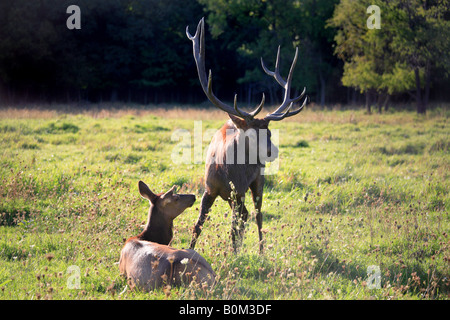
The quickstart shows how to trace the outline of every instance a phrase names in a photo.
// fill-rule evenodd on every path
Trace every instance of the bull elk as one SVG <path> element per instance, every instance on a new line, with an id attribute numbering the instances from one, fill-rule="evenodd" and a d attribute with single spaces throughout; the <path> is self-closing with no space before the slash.
<path id="1" fill-rule="evenodd" d="M 298 97 L 291 98 L 291 84 L 293 72 L 298 56 L 298 48 L 296 48 L 294 58 L 287 78 L 285 81 L 280 74 L 279 66 L 280 58 L 280 46 L 278 49 L 275 67 L 275 71 L 270 71 L 265 65 L 261 57 L 262 67 L 266 74 L 274 78 L 284 90 L 284 99 L 280 106 L 273 112 L 260 119 L 254 118 L 263 108 L 265 100 L 264 93 L 259 105 L 252 112 L 246 112 L 237 107 L 237 95 L 235 95 L 233 107 L 219 100 L 214 94 L 212 88 L 212 76 L 210 70 L 208 77 L 205 68 L 205 42 L 204 19 L 201 19 L 194 36 L 189 33 L 189 27 L 186 28 L 186 35 L 193 43 L 193 53 L 201 86 L 208 99 L 218 108 L 228 113 L 230 119 L 225 124 L 213 137 L 207 152 L 205 174 L 205 191 L 202 197 L 200 213 L 193 232 L 190 248 L 194 248 L 208 213 L 217 196 L 219 196 L 228 202 L 233 212 L 232 235 L 232 241 L 235 252 L 243 238 L 244 225 L 248 217 L 248 212 L 244 204 L 246 191 L 250 188 L 256 212 L 256 219 L 259 236 L 260 252 L 263 252 L 262 225 L 262 216 L 261 209 L 263 193 L 265 163 L 275 160 L 278 156 L 278 149 L 272 144 L 271 133 L 268 128 L 270 121 L 279 121 L 297 114 L 302 111 L 309 97 L 304 98 L 302 105 L 295 109 L 291 108 L 305 95 L 306 87 Z M 233 185 L 235 194 L 232 200 L 231 195 Z M 260 152 L 262 147 L 267 152 Z M 243 156 L 241 150 L 245 150 Z"/>
<path id="2" fill-rule="evenodd" d="M 214 282 L 215 276 L 213 270 L 206 260 L 192 249 L 179 250 L 168 246 L 172 239 L 173 220 L 187 208 L 192 206 L 195 201 L 195 195 L 183 194 L 175 194 L 173 186 L 168 192 L 155 195 L 144 182 L 139 181 L 139 191 L 142 197 L 150 201 L 150 206 L 147 223 L 142 233 L 127 240 L 121 252 L 119 263 L 120 272 L 125 275 L 133 287 L 149 291 L 165 284 L 172 285 L 188 284 L 193 280 L 201 284 L 205 283 L 211 286 Z"/>

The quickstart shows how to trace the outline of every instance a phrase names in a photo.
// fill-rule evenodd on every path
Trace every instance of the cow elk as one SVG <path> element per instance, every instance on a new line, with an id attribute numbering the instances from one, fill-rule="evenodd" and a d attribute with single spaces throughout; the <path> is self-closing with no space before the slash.
<path id="1" fill-rule="evenodd" d="M 225 124 L 213 137 L 207 152 L 205 174 L 205 191 L 202 198 L 200 213 L 193 232 L 190 248 L 194 248 L 210 209 L 217 196 L 228 202 L 233 212 L 233 219 L 231 236 L 234 250 L 238 249 L 242 240 L 244 231 L 244 224 L 248 218 L 248 212 L 244 204 L 246 191 L 250 188 L 256 212 L 256 220 L 259 234 L 260 254 L 263 250 L 262 227 L 262 216 L 261 209 L 263 193 L 265 163 L 275 160 L 278 156 L 278 149 L 272 144 L 271 133 L 268 128 L 270 121 L 279 121 L 297 114 L 302 111 L 309 97 L 304 98 L 303 104 L 294 110 L 293 105 L 302 99 L 305 93 L 306 87 L 298 97 L 291 98 L 291 84 L 293 72 L 298 56 L 298 48 L 296 48 L 295 55 L 287 79 L 283 79 L 279 72 L 280 52 L 279 46 L 275 66 L 275 71 L 269 71 L 261 58 L 262 67 L 266 74 L 273 77 L 284 90 L 284 99 L 280 106 L 273 112 L 260 119 L 254 118 L 263 108 L 265 100 L 264 93 L 260 104 L 251 112 L 246 112 L 237 107 L 237 98 L 235 94 L 233 107 L 219 100 L 212 91 L 212 76 L 210 70 L 208 77 L 205 68 L 205 42 L 204 19 L 201 19 L 193 37 L 186 27 L 186 35 L 193 43 L 193 53 L 201 86 L 208 99 L 218 108 L 228 113 L 230 119 Z"/>
<path id="2" fill-rule="evenodd" d="M 173 186 L 168 192 L 155 195 L 144 182 L 139 181 L 139 191 L 142 197 L 150 201 L 150 206 L 147 223 L 142 233 L 127 240 L 121 252 L 119 264 L 120 272 L 125 275 L 133 287 L 148 291 L 166 285 L 177 285 L 190 284 L 193 280 L 202 285 L 205 283 L 209 286 L 214 285 L 215 275 L 211 267 L 206 260 L 192 249 L 179 250 L 168 246 L 172 239 L 173 220 L 187 208 L 192 206 L 195 201 L 195 195 L 183 194 L 175 194 Z"/>

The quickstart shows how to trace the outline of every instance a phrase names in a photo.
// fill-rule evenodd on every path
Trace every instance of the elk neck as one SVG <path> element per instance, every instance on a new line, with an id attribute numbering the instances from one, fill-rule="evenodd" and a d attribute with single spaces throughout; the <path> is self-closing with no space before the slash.
<path id="1" fill-rule="evenodd" d="M 173 235 L 173 230 L 172 232 L 173 224 L 173 220 L 167 217 L 163 212 L 159 212 L 159 210 L 156 206 L 152 204 L 149 210 L 148 219 L 143 232 L 139 234 L 136 238 L 140 240 L 149 241 L 165 245 L 167 245 L 171 242 Z"/>
<path id="2" fill-rule="evenodd" d="M 255 133 L 257 128 L 254 128 L 250 126 L 239 128 L 229 119 L 220 129 L 221 141 L 216 147 L 216 159 L 220 159 L 220 163 L 237 164 L 244 164 L 237 161 L 238 153 L 244 151 L 244 155 L 240 154 L 241 158 L 243 155 L 246 168 L 246 170 L 259 170 L 260 167 L 265 165 L 259 161 L 258 150 L 259 150 L 257 146 L 253 145 L 249 151 L 248 138 L 245 138 L 248 133 L 247 130 L 251 130 Z M 227 154 L 233 155 L 234 159 L 226 159 Z M 251 163 L 249 163 L 249 158 L 250 156 L 254 157 Z M 234 150 L 228 153 L 230 148 Z M 241 135 L 243 135 L 243 139 L 241 139 Z M 245 146 L 241 145 L 243 142 Z M 256 139 L 258 139 L 256 134 Z"/>

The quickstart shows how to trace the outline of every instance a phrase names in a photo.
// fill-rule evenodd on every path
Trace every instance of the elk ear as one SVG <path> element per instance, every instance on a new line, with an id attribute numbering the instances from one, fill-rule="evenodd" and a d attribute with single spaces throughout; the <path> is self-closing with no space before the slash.
<path id="1" fill-rule="evenodd" d="M 232 121 L 236 126 L 237 128 L 242 129 L 246 128 L 247 126 L 247 124 L 245 120 L 233 115 L 229 113 L 228 114 L 229 116 Z"/>
<path id="2" fill-rule="evenodd" d="M 154 204 L 157 198 L 157 197 L 144 182 L 140 181 L 139 182 L 139 190 L 140 194 L 143 198 L 147 199 Z"/>
<path id="3" fill-rule="evenodd" d="M 169 195 L 167 196 L 172 196 L 176 188 L 176 185 L 172 186 L 172 188 L 164 194 L 164 196 Z"/>

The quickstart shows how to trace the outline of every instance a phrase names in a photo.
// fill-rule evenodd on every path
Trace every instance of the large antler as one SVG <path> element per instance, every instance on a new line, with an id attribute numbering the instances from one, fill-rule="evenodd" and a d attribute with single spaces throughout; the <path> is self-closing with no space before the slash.
<path id="1" fill-rule="evenodd" d="M 275 80 L 285 89 L 284 95 L 284 99 L 281 105 L 273 112 L 265 116 L 265 120 L 271 120 L 278 121 L 283 119 L 297 114 L 302 111 L 309 97 L 306 97 L 301 106 L 297 110 L 290 111 L 294 103 L 298 102 L 304 95 L 306 91 L 305 87 L 303 91 L 298 97 L 291 99 L 290 96 L 291 84 L 293 71 L 298 57 L 298 47 L 296 47 L 295 55 L 292 64 L 286 81 L 282 78 L 279 71 L 280 51 L 280 47 L 278 47 L 277 57 L 276 60 L 275 71 L 271 71 L 267 69 L 261 57 L 261 61 L 262 67 L 266 74 L 275 78 Z"/>
<path id="2" fill-rule="evenodd" d="M 196 32 L 193 37 L 189 32 L 188 27 L 186 27 L 186 35 L 193 43 L 193 53 L 196 64 L 201 85 L 208 99 L 217 107 L 230 114 L 249 120 L 253 119 L 261 110 L 265 101 L 264 93 L 261 102 L 254 111 L 248 113 L 242 110 L 237 107 L 237 94 L 234 98 L 234 108 L 224 103 L 217 98 L 212 91 L 212 75 L 210 69 L 208 79 L 207 79 L 205 67 L 205 51 L 204 28 L 204 18 L 202 18 L 198 24 Z"/>

